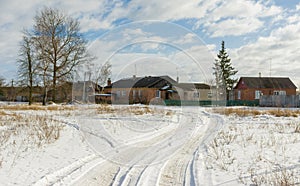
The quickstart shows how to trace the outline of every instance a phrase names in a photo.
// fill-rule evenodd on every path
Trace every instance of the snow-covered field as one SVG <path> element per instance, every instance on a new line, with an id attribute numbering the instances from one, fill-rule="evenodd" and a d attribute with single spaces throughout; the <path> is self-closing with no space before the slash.
<path id="1" fill-rule="evenodd" d="M 253 184 L 261 185 L 300 184 L 300 124 L 298 113 L 285 117 L 277 117 L 271 114 L 267 114 L 266 109 L 254 108 L 262 112 L 261 115 L 226 115 L 214 112 L 212 108 L 194 107 L 173 107 L 134 105 L 129 106 L 113 105 L 60 105 L 43 107 L 37 106 L 30 107 L 19 105 L 0 105 L 0 185 L 249 185 Z M 241 109 L 249 110 L 251 108 L 243 107 Z"/>

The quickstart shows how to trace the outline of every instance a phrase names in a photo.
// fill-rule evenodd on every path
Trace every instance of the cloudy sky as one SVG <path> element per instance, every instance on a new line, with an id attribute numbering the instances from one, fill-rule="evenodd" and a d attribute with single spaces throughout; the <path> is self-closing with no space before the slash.
<path id="1" fill-rule="evenodd" d="M 212 65 L 223 39 L 234 67 L 239 71 L 236 77 L 245 76 L 258 76 L 259 71 L 264 76 L 290 77 L 296 85 L 300 87 L 300 2 L 296 0 L 189 0 L 185 1 L 177 0 L 166 1 L 156 0 L 128 0 L 124 1 L 112 0 L 74 0 L 70 1 L 54 0 L 29 0 L 25 1 L 19 0 L 0 0 L 0 75 L 8 80 L 17 79 L 17 68 L 16 61 L 18 57 L 18 51 L 22 28 L 32 28 L 34 15 L 45 6 L 57 8 L 79 21 L 81 26 L 81 31 L 88 41 L 89 51 L 97 57 L 96 63 L 101 64 L 108 60 L 112 64 L 113 80 L 134 75 L 140 76 L 151 75 L 169 75 L 174 78 L 178 75 L 181 81 L 208 82 L 212 77 Z"/>

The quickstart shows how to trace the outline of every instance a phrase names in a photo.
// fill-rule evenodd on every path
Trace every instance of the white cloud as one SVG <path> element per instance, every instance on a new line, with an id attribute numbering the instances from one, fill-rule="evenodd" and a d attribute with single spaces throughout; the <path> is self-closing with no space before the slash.
<path id="1" fill-rule="evenodd" d="M 197 35 L 196 34 L 188 33 L 187 34 L 175 41 L 174 43 L 179 44 L 187 44 L 194 43 L 196 41 L 197 43 L 198 39 L 197 37 L 196 39 Z"/>
<path id="2" fill-rule="evenodd" d="M 297 62 L 300 56 L 298 56 L 299 46 L 299 29 L 300 15 L 299 17 L 300 4 L 298 4 L 294 10 L 284 10 L 278 6 L 272 5 L 272 1 L 232 0 L 200 0 L 190 0 L 186 2 L 179 0 L 168 1 L 154 0 L 150 1 L 140 0 L 130 0 L 126 6 L 124 1 L 88 0 L 81 0 L 65 1 L 57 0 L 49 1 L 43 0 L 41 1 L 29 0 L 25 3 L 20 0 L 1 2 L 0 11 L 0 29 L 1 33 L 0 38 L 0 55 L 1 65 L 4 64 L 8 71 L 4 72 L 4 68 L 0 68 L 0 74 L 11 72 L 16 69 L 15 63 L 18 51 L 18 43 L 21 38 L 20 31 L 24 28 L 28 28 L 32 26 L 35 13 L 46 5 L 64 10 L 68 14 L 76 18 L 80 21 L 82 31 L 87 32 L 101 29 L 106 30 L 114 28 L 119 24 L 118 20 L 123 19 L 127 19 L 133 21 L 146 20 L 177 21 L 192 24 L 196 23 L 194 29 L 204 29 L 207 37 L 241 36 L 251 33 L 255 33 L 259 34 L 262 29 L 267 30 L 268 36 L 261 37 L 256 41 L 231 51 L 235 62 L 238 61 L 239 70 L 249 74 L 252 73 L 257 74 L 255 67 L 261 68 L 266 73 L 269 69 L 266 61 L 272 57 L 273 69 L 280 74 L 288 74 L 288 68 L 284 69 L 280 69 L 280 64 L 286 61 L 293 65 L 299 71 Z M 117 30 L 119 34 L 108 41 L 95 42 L 93 50 L 101 54 L 99 60 L 102 61 L 119 47 L 125 46 L 129 43 L 145 41 L 156 41 L 157 43 L 149 43 L 139 46 L 145 51 L 155 49 L 163 51 L 166 49 L 158 42 L 167 43 L 187 49 L 190 53 L 196 56 L 200 53 L 195 44 L 203 45 L 199 38 L 190 33 L 180 33 L 172 32 L 172 27 L 161 28 L 157 25 L 156 31 L 151 32 L 142 28 L 138 27 L 122 30 Z M 275 24 L 267 27 L 267 20 Z M 185 60 L 177 55 L 176 60 Z M 215 50 L 215 46 L 211 44 L 210 49 Z M 275 27 L 281 24 L 280 28 Z M 274 29 L 272 32 L 268 29 Z"/>
<path id="3" fill-rule="evenodd" d="M 203 25 L 208 30 L 208 34 L 212 37 L 229 36 L 238 36 L 243 35 L 254 32 L 263 27 L 265 22 L 263 18 L 274 16 L 275 17 L 282 12 L 282 8 L 272 5 L 273 6 L 268 6 L 259 1 L 258 2 L 243 0 L 228 0 L 228 1 L 221 3 L 221 5 L 212 10 L 207 16 L 202 19 L 200 19 L 196 25 L 196 29 Z"/>
<path id="4" fill-rule="evenodd" d="M 209 32 L 211 37 L 215 37 L 230 36 L 238 36 L 242 35 L 256 31 L 263 26 L 263 22 L 257 19 L 247 18 L 242 18 L 240 19 L 234 18 L 230 19 L 227 19 L 218 23 L 214 23 L 210 24 L 207 25 L 208 29 Z"/>
<path id="5" fill-rule="evenodd" d="M 300 9 L 300 2 L 297 6 L 296 4 L 296 10 L 299 11 Z"/>
<path id="6" fill-rule="evenodd" d="M 257 41 L 247 45 L 243 46 L 238 49 L 232 51 L 232 60 L 235 65 L 239 71 L 239 75 L 255 75 L 261 72 L 265 76 L 269 76 L 271 69 L 271 76 L 286 76 L 291 78 L 297 82 L 300 82 L 299 72 L 300 70 L 300 65 L 299 61 L 300 57 L 300 53 L 298 52 L 300 49 L 300 35 L 297 33 L 300 33 L 300 21 L 299 23 L 287 25 L 272 31 L 270 35 L 266 37 L 260 37 Z"/>
<path id="7" fill-rule="evenodd" d="M 171 20 L 175 20 L 187 18 L 198 18 L 202 17 L 205 13 L 205 10 L 198 7 L 199 1 L 197 0 L 191 0 L 187 2 L 183 2 L 180 0 L 167 1 L 155 0 L 150 1 L 138 0 L 133 0 L 130 4 L 128 8 L 132 10 L 128 16 L 129 17 L 135 20 L 145 20 L 143 19 L 152 20 L 158 20 L 162 21 Z"/>

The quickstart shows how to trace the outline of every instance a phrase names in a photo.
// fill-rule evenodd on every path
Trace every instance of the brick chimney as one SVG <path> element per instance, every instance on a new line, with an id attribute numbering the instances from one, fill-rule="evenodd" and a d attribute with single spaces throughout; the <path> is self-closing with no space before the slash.
<path id="1" fill-rule="evenodd" d="M 107 81 L 107 86 L 110 86 L 111 84 L 111 79 L 109 77 Z"/>

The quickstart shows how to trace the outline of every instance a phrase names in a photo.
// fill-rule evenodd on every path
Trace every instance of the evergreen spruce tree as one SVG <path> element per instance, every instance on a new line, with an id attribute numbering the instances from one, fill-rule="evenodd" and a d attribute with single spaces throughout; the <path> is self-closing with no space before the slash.
<path id="1" fill-rule="evenodd" d="M 230 91 L 232 90 L 234 85 L 237 81 L 237 79 L 235 79 L 231 76 L 234 76 L 238 71 L 232 66 L 231 61 L 228 54 L 227 53 L 225 47 L 225 43 L 226 42 L 222 41 L 221 48 L 222 49 L 220 49 L 214 64 L 213 70 L 214 70 L 213 74 L 215 75 L 216 85 L 218 90 L 222 89 L 225 90 L 226 94 L 226 98 L 228 101 Z"/>

